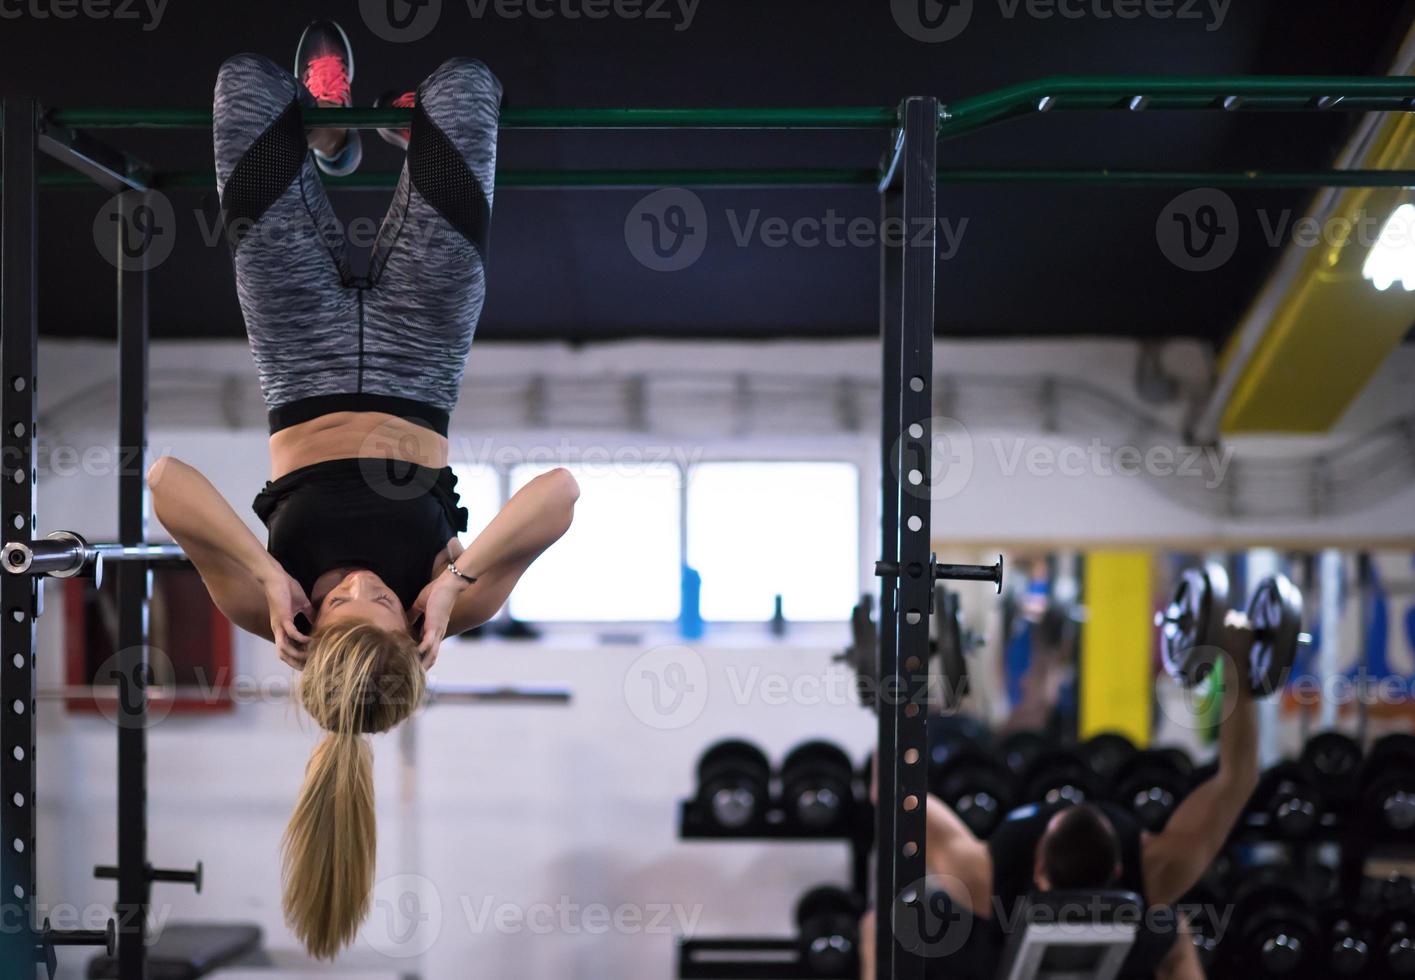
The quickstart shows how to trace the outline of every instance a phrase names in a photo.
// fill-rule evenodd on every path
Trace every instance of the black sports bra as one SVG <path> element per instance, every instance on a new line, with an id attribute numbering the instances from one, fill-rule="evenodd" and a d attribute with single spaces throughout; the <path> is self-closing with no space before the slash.
<path id="1" fill-rule="evenodd" d="M 319 576 L 333 568 L 363 568 L 373 571 L 396 593 L 406 610 L 428 583 L 433 560 L 455 534 L 467 528 L 467 511 L 459 506 L 455 476 L 450 467 L 435 469 L 397 460 L 376 458 L 345 458 L 314 464 L 295 470 L 266 485 L 253 501 L 253 509 L 269 530 L 267 549 L 312 598 L 312 589 Z"/>

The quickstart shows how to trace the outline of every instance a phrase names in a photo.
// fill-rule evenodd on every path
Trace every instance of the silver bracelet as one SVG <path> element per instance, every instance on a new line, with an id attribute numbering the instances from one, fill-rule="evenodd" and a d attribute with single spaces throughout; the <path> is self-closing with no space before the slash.
<path id="1" fill-rule="evenodd" d="M 476 582 L 477 578 L 467 575 L 457 568 L 454 562 L 449 561 L 447 564 L 447 570 L 467 584 L 471 584 Z"/>

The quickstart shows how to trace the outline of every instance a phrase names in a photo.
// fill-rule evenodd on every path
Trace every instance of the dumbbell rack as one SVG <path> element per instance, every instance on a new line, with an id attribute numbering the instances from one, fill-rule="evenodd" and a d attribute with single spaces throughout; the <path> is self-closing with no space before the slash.
<path id="1" fill-rule="evenodd" d="M 869 860 L 874 833 L 875 807 L 858 796 L 852 802 L 840 828 L 817 833 L 794 826 L 784 807 L 776 804 L 769 808 L 762 823 L 742 831 L 725 830 L 710 819 L 695 798 L 680 802 L 679 835 L 681 840 L 801 842 L 841 841 L 851 844 L 851 891 L 859 895 L 867 895 Z M 820 980 L 820 974 L 809 971 L 800 958 L 797 938 L 725 937 L 710 939 L 680 939 L 678 954 L 678 976 L 683 980 Z"/>

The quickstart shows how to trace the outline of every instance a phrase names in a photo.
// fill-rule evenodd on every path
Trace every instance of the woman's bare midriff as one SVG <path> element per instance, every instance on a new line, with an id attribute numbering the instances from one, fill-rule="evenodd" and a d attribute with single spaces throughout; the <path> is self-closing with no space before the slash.
<path id="1" fill-rule="evenodd" d="M 440 469 L 447 465 L 449 453 L 447 438 L 432 430 L 392 415 L 378 412 L 335 412 L 282 429 L 269 437 L 272 481 L 300 467 L 342 458 L 391 458 Z"/>

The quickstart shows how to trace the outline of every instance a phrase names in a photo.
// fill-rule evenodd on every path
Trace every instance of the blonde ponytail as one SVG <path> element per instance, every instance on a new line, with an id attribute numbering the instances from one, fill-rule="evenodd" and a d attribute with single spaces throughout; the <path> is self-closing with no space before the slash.
<path id="1" fill-rule="evenodd" d="M 282 846 L 283 905 L 286 921 L 313 957 L 329 960 L 352 941 L 369 909 L 375 867 L 376 831 L 371 747 L 365 735 L 386 731 L 409 716 L 422 700 L 426 681 L 415 643 L 407 633 L 392 633 L 365 623 L 347 623 L 319 631 L 313 638 L 299 690 L 302 706 L 327 732 L 312 754 Z"/>

